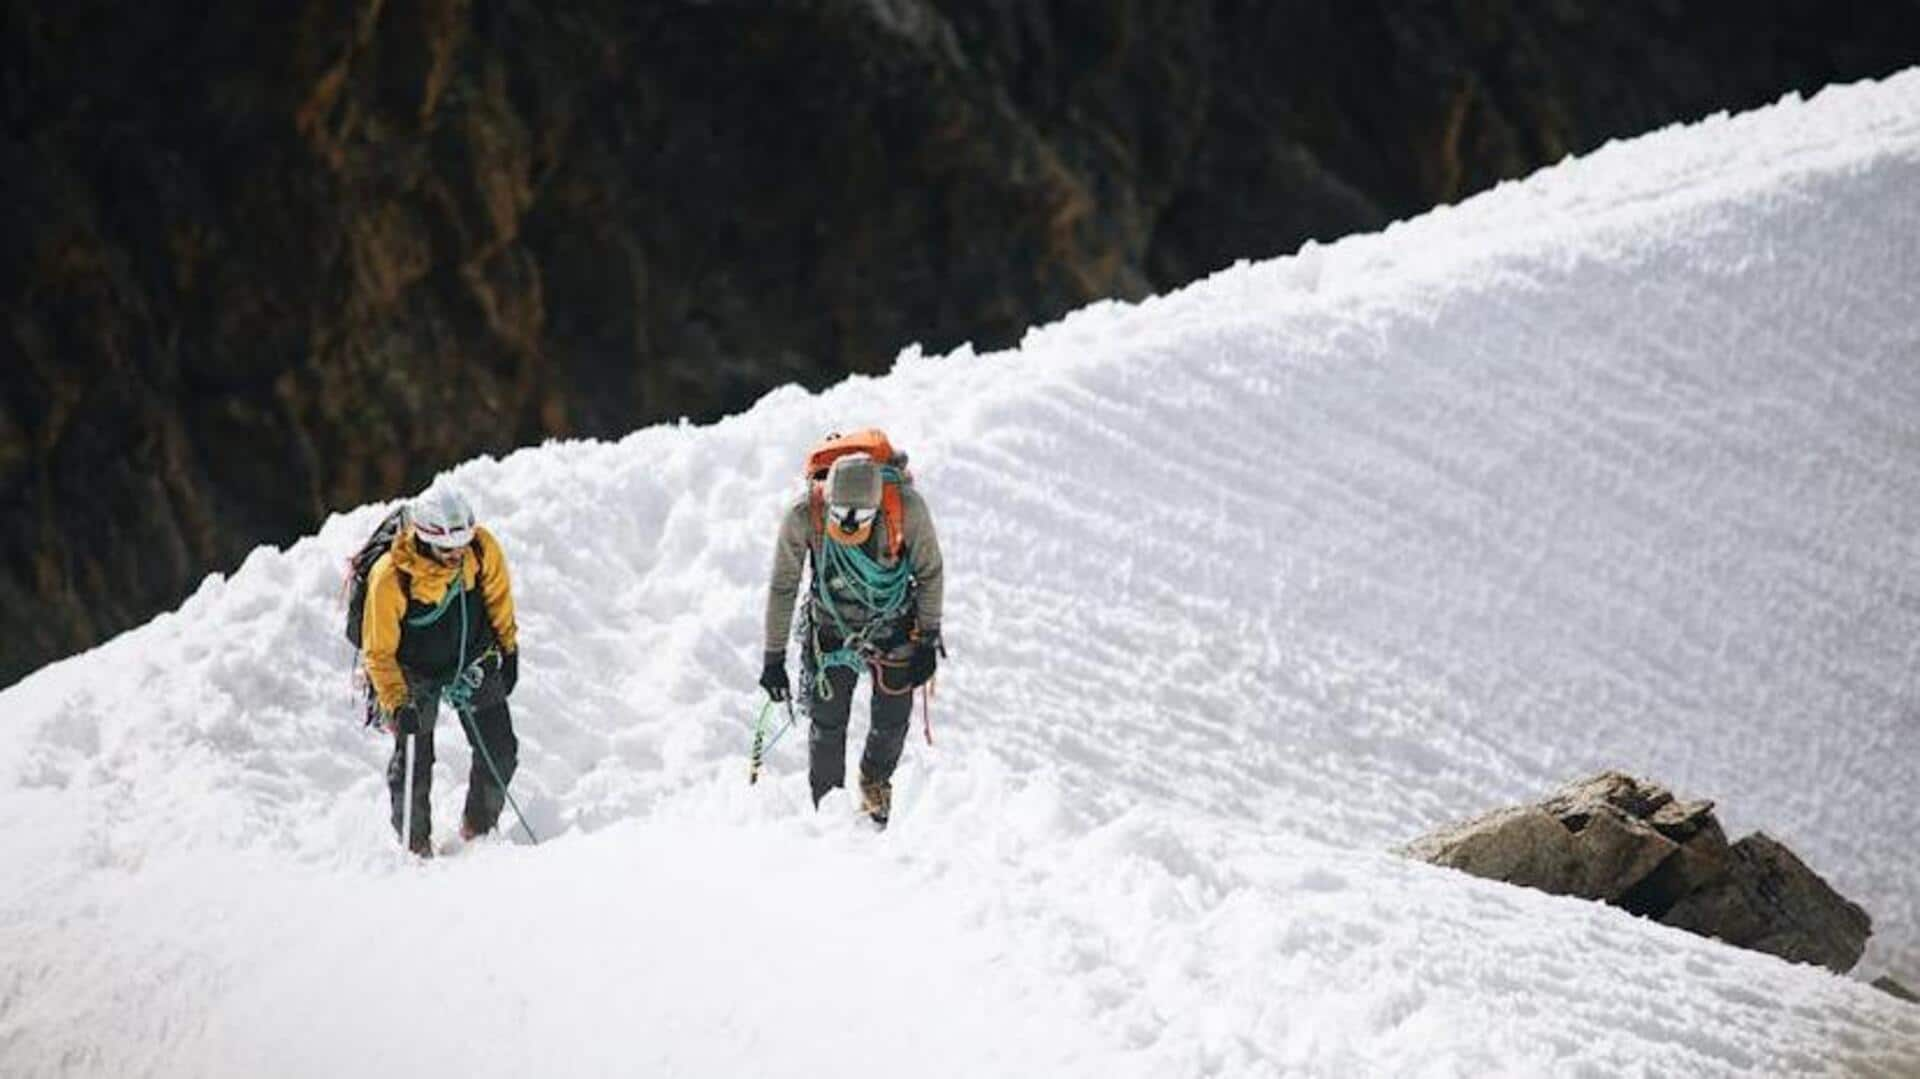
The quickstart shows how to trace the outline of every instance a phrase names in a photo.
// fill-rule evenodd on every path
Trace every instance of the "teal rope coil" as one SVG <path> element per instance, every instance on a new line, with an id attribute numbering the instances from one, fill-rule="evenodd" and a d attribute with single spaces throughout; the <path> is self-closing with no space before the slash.
<path id="1" fill-rule="evenodd" d="M 892 623 L 904 610 L 911 592 L 911 567 L 905 557 L 890 567 L 882 564 L 859 547 L 844 545 L 824 538 L 813 583 L 816 597 L 828 614 L 843 645 L 818 656 L 815 689 L 821 700 L 832 698 L 828 672 L 837 666 L 859 671 L 866 662 L 860 646 L 867 644 L 865 633 L 872 628 Z M 851 631 L 831 595 L 836 589 L 867 613 L 860 631 Z"/>

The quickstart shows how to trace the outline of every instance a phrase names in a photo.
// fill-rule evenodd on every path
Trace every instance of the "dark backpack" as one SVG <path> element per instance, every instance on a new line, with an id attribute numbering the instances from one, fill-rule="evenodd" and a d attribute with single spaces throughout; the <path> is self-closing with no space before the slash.
<path id="1" fill-rule="evenodd" d="M 384 518 L 358 551 L 349 560 L 347 579 L 347 610 L 344 636 L 357 650 L 362 644 L 362 626 L 367 589 L 368 576 L 375 562 L 391 548 L 405 522 L 405 507 L 394 510 Z M 402 586 L 404 591 L 408 583 L 402 573 Z"/>
<path id="2" fill-rule="evenodd" d="M 402 507 L 394 510 L 382 520 L 363 545 L 349 560 L 347 580 L 347 612 L 344 630 L 346 639 L 357 649 L 362 645 L 362 627 L 369 573 L 380 557 L 389 551 L 404 526 L 406 510 Z M 474 556 L 476 573 L 483 568 L 483 549 L 477 538 L 468 546 Z M 403 594 L 410 594 L 410 574 L 396 568 Z"/>

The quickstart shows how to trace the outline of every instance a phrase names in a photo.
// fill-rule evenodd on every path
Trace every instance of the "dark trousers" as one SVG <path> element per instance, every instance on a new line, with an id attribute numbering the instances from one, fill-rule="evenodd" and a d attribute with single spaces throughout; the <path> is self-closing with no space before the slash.
<path id="1" fill-rule="evenodd" d="M 506 799 L 503 783 L 510 783 L 516 770 L 518 746 L 507 701 L 503 697 L 474 709 L 462 727 L 473 754 L 463 818 L 465 829 L 478 835 L 494 829 Z M 422 708 L 420 731 L 415 737 L 412 834 L 406 842 L 412 850 L 427 846 L 431 832 L 430 799 L 437 706 Z M 387 773 L 392 809 L 392 826 L 398 836 L 404 822 L 406 735 L 396 734 Z M 496 782 L 476 738 L 476 733 L 499 770 L 501 783 Z M 420 701 L 437 701 L 436 697 L 421 696 Z"/>
<path id="2" fill-rule="evenodd" d="M 806 685 L 809 719 L 809 775 L 813 801 L 817 804 L 827 791 L 844 786 L 847 730 L 858 672 L 847 667 L 834 667 L 828 671 L 829 694 L 823 698 L 813 674 L 813 664 L 809 661 L 802 666 L 807 672 Z M 901 756 L 909 724 L 913 700 L 911 687 L 904 687 L 904 671 L 891 670 L 872 686 L 869 730 L 860 763 L 860 774 L 866 782 L 889 782 Z M 900 687 L 898 692 L 889 692 L 889 686 Z"/>

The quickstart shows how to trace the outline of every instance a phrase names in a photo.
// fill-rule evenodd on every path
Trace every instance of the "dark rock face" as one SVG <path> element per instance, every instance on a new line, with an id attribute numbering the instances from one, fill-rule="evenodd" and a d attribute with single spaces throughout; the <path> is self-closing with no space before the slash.
<path id="1" fill-rule="evenodd" d="M 1795 961 L 1819 964 L 1841 972 L 1849 970 L 1858 960 L 1871 933 L 1871 920 L 1864 910 L 1838 894 L 1784 846 L 1761 832 L 1733 844 L 1731 869 L 1723 880 L 1686 895 L 1660 918 L 1667 924 Z"/>
<path id="2" fill-rule="evenodd" d="M 1819 964 L 1843 973 L 1857 964 L 1872 929 L 1869 915 L 1839 894 L 1780 843 L 1759 832 L 1729 845 L 1709 802 L 1682 802 L 1664 788 L 1612 771 L 1568 786 L 1539 805 L 1505 809 L 1416 840 L 1404 850 L 1410 856 L 1477 875 L 1555 893 L 1602 900 L 1673 926 L 1794 961 Z"/>
<path id="3" fill-rule="evenodd" d="M 611 435 L 679 414 L 708 419 L 742 407 L 772 385 L 881 370 L 902 345 L 1006 344 L 1027 326 L 1099 297 L 1139 297 L 1228 264 L 1384 223 L 1624 134 L 1841 80 L 1881 75 L 1920 59 L 1920 9 L 1909 3 L 1863 11 L 1812 3 L 1651 5 L 1363 4 L 874 0 L 548 5 L 512 0 L 382 0 L 174 6 L 10 0 L 0 74 L 0 683 L 176 603 L 201 575 L 312 529 L 326 511 L 412 490 L 445 465 L 556 435 Z"/>

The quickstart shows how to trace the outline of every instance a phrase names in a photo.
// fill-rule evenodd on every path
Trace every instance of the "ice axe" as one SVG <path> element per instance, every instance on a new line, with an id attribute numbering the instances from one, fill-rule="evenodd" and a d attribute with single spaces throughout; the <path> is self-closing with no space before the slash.
<path id="1" fill-rule="evenodd" d="M 775 702 L 770 697 L 760 711 L 756 720 L 750 755 L 749 785 L 756 785 L 763 764 L 765 753 L 773 748 L 786 731 L 795 725 L 796 720 L 791 699 L 786 700 L 787 722 L 774 732 L 771 738 L 767 738 L 767 720 Z"/>
<path id="2" fill-rule="evenodd" d="M 415 750 L 416 734 L 402 734 L 404 750 L 403 810 L 401 840 L 402 844 L 408 851 L 412 852 L 411 825 L 414 810 L 413 801 Z"/>

